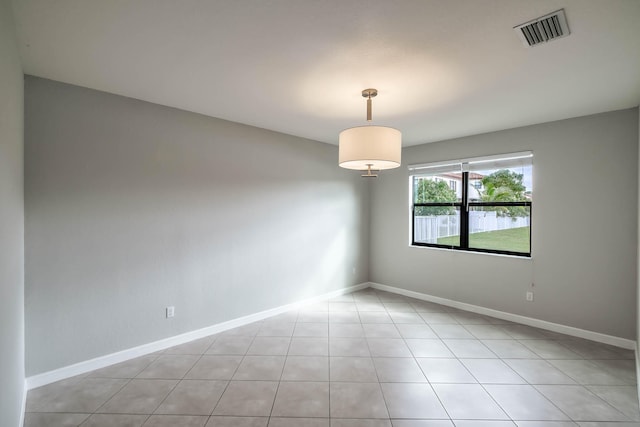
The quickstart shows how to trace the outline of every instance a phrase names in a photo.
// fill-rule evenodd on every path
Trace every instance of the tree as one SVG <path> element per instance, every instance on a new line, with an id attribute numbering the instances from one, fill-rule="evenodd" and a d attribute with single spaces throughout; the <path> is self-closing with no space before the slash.
<path id="1" fill-rule="evenodd" d="M 415 203 L 452 203 L 457 201 L 457 197 L 456 192 L 449 187 L 444 181 L 437 181 L 429 179 L 420 179 L 417 183 L 414 193 L 416 197 Z M 455 213 L 455 208 L 446 206 L 437 206 L 431 207 L 423 206 L 419 206 L 415 208 L 416 210 L 416 216 L 451 215 Z"/>
<path id="2" fill-rule="evenodd" d="M 525 194 L 526 186 L 522 183 L 523 175 L 506 169 L 502 169 L 482 178 L 483 190 L 481 193 L 481 200 L 484 202 L 508 202 L 527 201 Z M 514 218 L 528 216 L 527 209 L 523 206 L 513 206 L 507 207 L 504 206 L 500 207 L 492 207 L 486 209 L 495 210 L 499 216 L 506 216 Z"/>

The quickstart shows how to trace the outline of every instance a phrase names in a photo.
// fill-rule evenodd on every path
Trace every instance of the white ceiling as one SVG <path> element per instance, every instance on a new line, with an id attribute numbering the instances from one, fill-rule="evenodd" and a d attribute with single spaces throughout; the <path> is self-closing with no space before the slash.
<path id="1" fill-rule="evenodd" d="M 341 129 L 365 124 L 365 102 L 359 92 L 372 86 L 380 91 L 373 104 L 374 123 L 401 129 L 405 146 L 636 106 L 640 103 L 640 0 L 136 0 L 13 0 L 25 73 L 334 144 Z M 564 7 L 572 35 L 538 47 L 525 48 L 512 27 Z"/>

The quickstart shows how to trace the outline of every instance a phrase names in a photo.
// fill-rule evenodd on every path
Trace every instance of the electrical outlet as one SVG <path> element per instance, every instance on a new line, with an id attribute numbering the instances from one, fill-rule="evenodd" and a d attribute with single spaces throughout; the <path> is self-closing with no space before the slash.
<path id="1" fill-rule="evenodd" d="M 166 307 L 166 318 L 170 318 L 174 317 L 175 313 L 175 307 L 173 306 L 170 306 Z"/>
<path id="2" fill-rule="evenodd" d="M 530 291 L 527 291 L 526 294 L 526 301 L 532 302 L 533 300 L 534 302 L 534 293 Z"/>

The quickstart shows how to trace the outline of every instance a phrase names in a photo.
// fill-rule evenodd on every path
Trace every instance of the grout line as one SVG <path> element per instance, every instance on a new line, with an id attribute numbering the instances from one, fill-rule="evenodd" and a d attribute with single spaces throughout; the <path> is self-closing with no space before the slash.
<path id="1" fill-rule="evenodd" d="M 367 338 L 363 327 L 363 335 L 365 335 L 364 339 L 369 353 L 369 358 L 373 366 L 376 376 L 379 390 L 383 399 L 389 420 L 391 419 L 391 413 L 389 409 L 389 405 L 385 396 L 380 380 L 379 374 L 371 353 L 371 348 L 369 344 L 368 338 Z"/>
<path id="2" fill-rule="evenodd" d="M 340 330 L 343 325 L 359 325 L 362 331 L 362 337 L 334 337 L 340 339 L 345 339 L 358 340 L 363 339 L 368 350 L 368 358 L 372 363 L 377 380 L 378 387 L 383 398 L 387 412 L 388 418 L 383 419 L 391 421 L 388 403 L 381 385 L 388 383 L 413 384 L 428 384 L 443 409 L 447 415 L 449 421 L 453 423 L 455 422 L 451 417 L 451 415 L 435 390 L 434 384 L 443 384 L 462 385 L 468 383 L 432 383 L 427 376 L 412 348 L 408 344 L 408 340 L 414 338 L 406 338 L 400 331 L 402 325 L 417 325 L 424 326 L 434 333 L 435 338 L 415 338 L 421 340 L 431 340 L 442 343 L 442 345 L 450 351 L 452 355 L 448 357 L 444 356 L 440 358 L 456 360 L 477 382 L 472 384 L 480 385 L 482 389 L 507 416 L 512 422 L 516 422 L 489 391 L 486 387 L 495 384 L 489 383 L 481 383 L 478 379 L 467 367 L 463 362 L 463 359 L 485 360 L 499 360 L 509 369 L 525 382 L 521 384 L 500 384 L 496 383 L 495 385 L 519 385 L 531 387 L 537 393 L 554 407 L 561 413 L 567 416 L 568 419 L 573 420 L 567 414 L 553 403 L 548 397 L 538 390 L 538 386 L 544 386 L 545 384 L 534 384 L 530 382 L 506 362 L 508 360 L 528 360 L 545 362 L 545 363 L 558 370 L 568 377 L 576 381 L 576 384 L 569 385 L 573 387 L 578 387 L 593 395 L 620 414 L 625 418 L 629 418 L 606 400 L 598 395 L 589 388 L 592 384 L 581 384 L 572 376 L 566 373 L 561 369 L 557 368 L 551 361 L 556 360 L 584 361 L 592 365 L 599 370 L 621 380 L 625 379 L 621 375 L 608 369 L 607 366 L 602 366 L 595 363 L 594 360 L 603 360 L 607 361 L 626 360 L 621 357 L 619 358 L 604 359 L 588 358 L 589 354 L 587 350 L 579 352 L 564 344 L 558 333 L 553 336 L 545 336 L 540 339 L 517 338 L 500 324 L 488 324 L 485 326 L 491 326 L 502 330 L 511 337 L 510 339 L 504 338 L 498 338 L 494 339 L 488 338 L 482 339 L 477 336 L 467 327 L 476 323 L 470 324 L 461 323 L 461 319 L 454 316 L 453 321 L 457 322 L 449 325 L 459 325 L 473 337 L 471 338 L 441 338 L 429 323 L 421 316 L 423 323 L 405 323 L 400 319 L 391 317 L 389 310 L 393 310 L 394 306 L 387 308 L 386 304 L 392 304 L 406 302 L 416 311 L 412 312 L 399 312 L 391 311 L 394 313 L 400 313 L 401 318 L 403 313 L 415 313 L 421 315 L 417 308 L 411 303 L 414 299 L 407 297 L 396 297 L 392 300 L 388 301 L 381 301 L 380 296 L 381 292 L 373 291 L 379 301 L 375 304 L 380 304 L 386 309 L 383 311 L 375 311 L 370 313 L 384 313 L 392 321 L 389 323 L 363 323 L 361 315 L 367 310 L 357 310 L 357 299 L 352 299 L 356 306 L 356 315 L 360 322 L 331 322 L 331 313 L 345 313 L 350 311 L 333 311 L 327 310 L 327 322 L 318 322 L 325 325 L 327 329 L 326 346 L 328 377 L 327 381 L 305 380 L 299 380 L 303 382 L 309 382 L 328 383 L 329 395 L 329 417 L 312 417 L 319 419 L 327 419 L 331 420 L 331 386 L 332 382 L 340 383 L 341 381 L 331 381 L 331 360 L 332 354 L 330 350 L 330 345 L 332 336 L 331 331 L 331 326 L 334 325 L 336 330 Z M 424 382 L 396 381 L 389 381 L 381 382 L 379 372 L 374 360 L 371 348 L 370 341 L 376 339 L 399 339 L 408 350 L 411 356 L 403 359 L 410 359 L 417 365 L 426 381 Z M 492 358 L 486 357 L 468 357 L 462 358 L 452 351 L 451 343 L 448 344 L 445 340 L 455 341 L 465 339 L 472 339 L 488 349 L 488 351 L 496 357 Z M 501 357 L 484 342 L 493 340 L 510 341 L 523 346 L 529 350 L 532 355 L 538 356 L 538 358 L 517 358 Z M 578 359 L 557 359 L 545 358 L 531 348 L 526 345 L 527 342 L 538 342 L 542 340 L 548 341 L 558 345 L 571 351 L 577 355 Z M 281 337 L 279 336 L 265 336 L 259 338 L 288 338 L 288 343 L 280 373 L 273 401 L 271 407 L 270 415 L 266 417 L 268 422 L 273 415 L 275 404 L 283 377 L 291 349 L 297 324 L 304 324 L 309 322 L 297 322 L 300 317 L 300 312 L 298 311 L 293 322 L 287 319 L 285 323 L 293 323 L 293 329 L 290 336 Z M 232 381 L 263 381 L 273 382 L 273 380 L 233 380 L 243 362 L 246 360 L 247 356 L 253 356 L 248 354 L 251 347 L 256 341 L 261 329 L 265 326 L 265 321 L 259 321 L 257 332 L 250 336 L 251 340 L 234 371 L 229 379 L 207 419 L 207 423 L 213 417 L 213 413 L 223 397 Z M 146 423 L 153 414 L 175 390 L 178 386 L 203 358 L 219 339 L 221 335 L 214 335 L 214 338 L 210 345 L 200 354 L 187 355 L 173 354 L 168 354 L 168 356 L 199 356 L 190 368 L 186 370 L 182 377 L 176 383 L 162 401 L 154 410 L 151 414 L 139 414 L 147 416 L 145 420 Z M 126 378 L 124 384 L 115 392 L 101 405 L 95 410 L 97 411 L 109 402 L 129 384 L 150 366 L 161 358 L 165 354 L 158 354 L 132 378 Z M 364 325 L 371 325 L 371 329 L 379 328 L 383 330 L 391 329 L 395 330 L 399 337 L 390 337 L 386 336 L 374 337 L 370 337 L 366 336 Z M 387 356 L 376 356 L 375 358 L 386 359 L 384 358 L 399 359 L 393 355 Z M 325 339 L 325 337 L 303 336 L 298 337 L 299 338 L 314 338 Z M 98 412 L 92 412 L 82 423 L 86 423 L 89 418 Z M 88 378 L 97 378 L 86 375 L 77 381 L 81 381 Z M 248 337 L 245 335 L 226 335 L 230 337 Z M 210 354 L 213 356 L 232 356 L 224 354 Z M 299 416 L 283 416 L 283 418 L 299 418 Z M 324 357 L 324 355 L 305 355 L 312 357 Z M 149 378 L 146 380 L 165 380 L 161 378 Z M 375 303 L 368 298 L 363 302 L 370 303 Z M 355 383 L 373 383 L 371 382 L 355 381 Z M 615 385 L 633 387 L 631 384 Z M 564 384 L 547 384 L 553 386 L 566 385 Z M 273 355 L 263 355 L 257 354 L 254 356 L 275 356 Z M 341 357 L 361 357 L 359 356 L 338 356 Z M 522 325 L 521 328 L 534 328 Z M 352 302 L 350 301 L 333 301 L 336 302 Z M 393 328 L 388 327 L 385 325 L 393 325 Z M 472 314 L 475 316 L 485 316 L 483 315 Z M 422 359 L 431 359 L 429 356 Z M 594 344 L 598 346 L 605 344 Z M 448 312 L 451 316 L 452 311 Z M 477 324 L 482 326 L 485 324 Z"/>
<path id="3" fill-rule="evenodd" d="M 227 383 L 220 397 L 214 406 L 209 417 L 213 417 L 213 414 L 220 403 L 224 395 L 232 382 L 234 377 L 245 358 L 246 354 L 253 343 L 255 336 L 254 336 L 251 341 L 240 361 L 236 367 L 233 373 L 227 381 Z M 209 349 L 213 346 L 213 342 L 209 348 Z M 223 356 L 222 354 L 218 354 L 216 355 Z M 223 355 L 226 356 L 232 356 L 230 355 Z M 226 336 L 232 336 L 231 334 Z M 216 340 L 217 342 L 217 337 Z"/>
<path id="4" fill-rule="evenodd" d="M 97 408 L 91 413 L 92 415 L 96 414 L 100 414 L 97 412 L 105 405 L 110 401 L 121 391 L 136 378 L 134 377 L 132 378 L 126 379 L 127 381 L 115 392 L 109 397 Z M 86 424 L 86 420 L 82 423 L 82 424 Z M 87 419 L 87 420 L 92 417 L 90 415 Z M 147 368 L 144 368 L 141 372 Z M 149 366 L 148 364 L 147 367 Z"/>

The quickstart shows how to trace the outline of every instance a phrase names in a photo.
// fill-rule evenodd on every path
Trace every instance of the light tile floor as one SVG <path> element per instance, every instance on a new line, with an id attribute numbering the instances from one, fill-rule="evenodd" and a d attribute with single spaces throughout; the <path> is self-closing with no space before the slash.
<path id="1" fill-rule="evenodd" d="M 274 317 L 30 391 L 27 400 L 25 427 L 86 426 L 284 427 L 566 427 L 570 426 L 613 427 L 640 426 L 633 352 L 380 291 L 367 289 Z"/>

